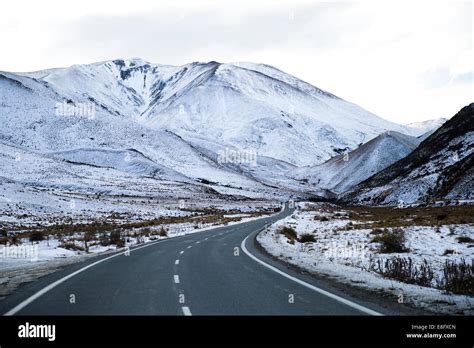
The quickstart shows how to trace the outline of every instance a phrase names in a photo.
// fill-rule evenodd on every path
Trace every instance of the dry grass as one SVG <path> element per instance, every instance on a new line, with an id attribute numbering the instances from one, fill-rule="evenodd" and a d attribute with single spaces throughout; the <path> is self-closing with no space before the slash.
<path id="1" fill-rule="evenodd" d="M 455 224 L 465 224 L 474 223 L 474 206 L 467 206 L 429 207 L 403 208 L 400 209 L 391 207 L 375 207 L 371 208 L 363 207 L 355 207 L 347 209 L 349 219 L 356 221 L 358 228 L 365 228 L 369 229 L 393 227 L 420 226 L 437 226 Z"/>
<path id="2" fill-rule="evenodd" d="M 134 230 L 134 237 L 156 235 L 167 236 L 167 232 L 163 227 L 159 228 L 159 226 L 175 224 L 190 224 L 197 228 L 201 225 L 226 225 L 231 222 L 239 222 L 243 218 L 238 216 L 235 217 L 223 216 L 231 214 L 240 214 L 240 211 L 225 211 L 214 209 L 207 209 L 194 212 L 186 216 L 171 216 L 148 220 L 135 222 L 129 222 L 118 214 L 111 214 L 107 220 L 93 221 L 90 223 L 63 223 L 51 225 L 31 227 L 27 227 L 17 226 L 17 230 L 9 236 L 4 236 L 0 233 L 0 244 L 14 244 L 13 238 L 17 241 L 24 238 L 28 238 L 32 241 L 38 241 L 42 238 L 47 238 L 52 235 L 60 240 L 66 239 L 69 241 L 75 240 L 85 242 L 86 247 L 88 241 L 93 241 L 102 238 L 101 244 L 106 245 L 113 244 L 122 245 L 122 238 L 118 238 L 117 241 L 110 237 L 114 236 L 123 232 Z M 273 209 L 244 213 L 249 217 L 258 217 L 274 213 Z M 72 237 L 77 234 L 81 236 Z"/>
<path id="3" fill-rule="evenodd" d="M 297 233 L 294 228 L 290 227 L 284 226 L 278 230 L 278 234 L 279 233 L 283 235 L 287 238 L 287 242 L 291 244 L 294 244 L 297 239 Z"/>

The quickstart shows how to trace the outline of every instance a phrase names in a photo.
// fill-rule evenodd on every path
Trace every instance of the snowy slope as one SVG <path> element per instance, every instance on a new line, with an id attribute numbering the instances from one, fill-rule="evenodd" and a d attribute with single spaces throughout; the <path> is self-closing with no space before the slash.
<path id="1" fill-rule="evenodd" d="M 148 126 L 161 129 L 169 129 L 189 142 L 211 141 L 226 146 L 240 148 L 252 148 L 262 156 L 270 157 L 300 166 L 318 164 L 335 155 L 334 149 L 347 148 L 352 149 L 388 130 L 407 132 L 407 128 L 384 120 L 354 105 L 267 65 L 246 63 L 222 64 L 216 62 L 187 64 L 179 67 L 152 64 L 139 59 L 111 61 L 86 65 L 78 65 L 63 69 L 56 69 L 42 75 L 34 73 L 61 94 L 71 98 L 86 98 L 116 114 L 131 117 Z"/>
<path id="2" fill-rule="evenodd" d="M 292 176 L 298 166 L 312 166 L 322 163 L 346 149 L 352 149 L 386 131 L 408 132 L 408 128 L 384 120 L 357 106 L 272 67 L 261 64 L 243 63 L 223 64 L 215 62 L 201 63 L 197 62 L 179 66 L 158 65 L 137 59 L 116 60 L 29 73 L 14 74 L 0 71 L 0 143 L 11 146 L 20 146 L 28 151 L 72 165 L 87 165 L 106 172 L 113 170 L 135 178 L 150 178 L 157 181 L 178 182 L 182 185 L 195 184 L 211 187 L 217 193 L 270 198 L 306 195 L 310 186 L 301 178 Z M 251 163 L 220 160 L 220 155 L 229 151 L 239 153 L 247 151 L 255 154 L 255 162 Z M 69 115 L 58 114 L 58 105 L 76 109 L 85 106 L 94 110 L 93 114 Z M 10 173 L 9 180 L 15 176 L 14 170 Z M 97 183 L 91 183 L 93 192 Z"/>
<path id="3" fill-rule="evenodd" d="M 342 197 L 342 202 L 372 204 L 396 204 L 400 201 L 406 203 L 429 202 L 448 199 L 474 200 L 474 102 L 460 111 L 420 144 L 411 154 L 390 166 L 376 175 L 361 183 Z"/>
<path id="4" fill-rule="evenodd" d="M 409 128 L 409 132 L 408 134 L 416 136 L 420 136 L 427 133 L 432 133 L 444 124 L 447 120 L 446 118 L 439 118 L 437 119 L 427 120 L 425 121 L 417 122 L 406 124 L 407 125 L 405 126 Z"/>
<path id="5" fill-rule="evenodd" d="M 308 91 L 309 87 L 300 89 L 297 83 L 292 84 L 261 72 L 229 64 L 210 63 L 209 71 L 199 77 L 199 86 L 184 90 L 175 98 L 150 110 L 146 117 L 148 123 L 162 125 L 165 117 L 165 126 L 191 143 L 196 141 L 209 140 L 232 147 L 255 150 L 260 155 L 284 161 L 298 166 L 318 164 L 334 156 L 336 149 L 347 148 L 351 149 L 387 130 L 404 131 L 404 127 L 385 121 L 355 105 L 321 91 L 314 87 Z"/>
<path id="6" fill-rule="evenodd" d="M 391 131 L 382 134 L 352 151 L 344 155 L 337 156 L 322 164 L 314 167 L 309 167 L 300 168 L 295 171 L 295 177 L 301 180 L 307 178 L 312 186 L 318 189 L 326 189 L 336 193 L 341 193 L 346 191 L 366 179 L 406 156 L 414 150 L 419 144 L 418 138 Z"/>
<path id="7" fill-rule="evenodd" d="M 237 168 L 229 168 L 208 157 L 202 152 L 175 134 L 165 130 L 151 128 L 131 117 L 115 113 L 108 107 L 97 107 L 94 117 L 56 115 L 56 104 L 69 99 L 71 106 L 89 102 L 89 95 L 73 94 L 62 95 L 63 91 L 52 87 L 50 83 L 25 76 L 0 72 L 0 142 L 14 147 L 20 146 L 27 151 L 33 151 L 38 154 L 68 161 L 72 164 L 85 164 L 107 169 L 102 176 L 106 178 L 111 167 L 139 180 L 144 177 L 151 177 L 157 180 L 185 183 L 195 183 L 210 182 L 216 193 L 242 195 L 250 197 L 267 197 L 278 198 L 282 194 L 287 197 L 292 192 L 283 190 L 276 192 L 275 188 L 259 182 L 253 177 L 245 175 Z M 13 161 L 9 176 L 2 168 L 1 175 L 10 178 L 16 178 L 15 172 L 24 170 L 19 164 Z M 90 181 L 90 191 L 100 191 L 101 182 Z M 31 181 L 41 185 L 44 178 L 31 177 Z M 7 154 L 12 158 L 16 156 L 15 152 Z M 34 76 L 45 76 L 36 72 Z M 58 177 L 57 184 L 62 181 Z M 44 185 L 54 185 L 48 182 Z"/>

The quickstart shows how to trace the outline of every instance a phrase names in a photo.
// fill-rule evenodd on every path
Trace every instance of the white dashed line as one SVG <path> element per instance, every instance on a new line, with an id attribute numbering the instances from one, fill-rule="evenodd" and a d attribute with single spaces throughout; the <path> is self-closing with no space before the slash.
<path id="1" fill-rule="evenodd" d="M 183 251 L 180 251 L 180 254 L 183 254 L 184 253 L 184 249 Z"/>
<path id="2" fill-rule="evenodd" d="M 200 241 L 197 241 L 196 244 L 200 244 Z"/>
<path id="3" fill-rule="evenodd" d="M 160 241 L 154 242 L 142 246 L 117 253 L 99 260 L 80 269 L 50 284 L 34 294 L 4 314 L 5 316 L 9 316 L 14 315 L 20 311 L 34 301 L 59 285 L 64 282 L 78 274 L 94 266 L 111 259 L 117 257 L 121 255 L 126 255 L 132 252 L 157 244 L 170 241 L 174 239 L 168 239 Z"/>
<path id="4" fill-rule="evenodd" d="M 182 310 L 185 316 L 192 316 L 192 314 L 189 308 L 190 307 L 184 306 L 183 305 Z"/>
<path id="5" fill-rule="evenodd" d="M 180 284 L 179 276 L 178 275 L 174 275 L 174 282 L 178 284 L 179 282 Z"/>
<path id="6" fill-rule="evenodd" d="M 178 265 L 180 261 L 178 258 L 175 262 L 175 265 Z"/>
<path id="7" fill-rule="evenodd" d="M 203 240 L 208 240 L 208 237 L 207 237 Z"/>
<path id="8" fill-rule="evenodd" d="M 190 249 L 192 246 L 191 245 L 186 248 Z"/>

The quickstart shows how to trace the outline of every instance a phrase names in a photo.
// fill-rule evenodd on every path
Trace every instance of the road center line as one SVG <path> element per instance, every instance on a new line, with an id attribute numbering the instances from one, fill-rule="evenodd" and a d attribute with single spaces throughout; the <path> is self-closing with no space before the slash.
<path id="1" fill-rule="evenodd" d="M 123 255 L 129 255 L 130 253 L 140 249 L 152 246 L 156 244 L 162 243 L 178 239 L 183 236 L 177 236 L 177 237 L 148 243 L 145 245 L 125 250 L 99 260 L 84 267 L 54 282 L 43 288 L 26 299 L 14 307 L 3 315 L 8 316 L 14 315 L 33 302 L 40 297 L 64 282 L 82 272 L 94 266 L 118 256 Z M 184 254 L 184 251 L 181 251 L 180 254 Z"/>
<path id="2" fill-rule="evenodd" d="M 369 315 L 374 315 L 378 316 L 382 314 L 358 304 L 334 294 L 322 289 L 290 275 L 273 266 L 270 265 L 259 259 L 248 251 L 245 245 L 248 238 L 254 234 L 250 234 L 243 240 L 241 244 L 241 248 L 244 252 L 246 254 L 255 261 L 259 263 L 265 267 L 291 280 L 312 290 L 335 300 Z"/>
<path id="3" fill-rule="evenodd" d="M 186 248 L 189 249 L 192 247 L 192 246 L 191 245 Z"/>
<path id="4" fill-rule="evenodd" d="M 178 258 L 175 262 L 175 265 L 178 265 L 180 261 Z"/>
<path id="5" fill-rule="evenodd" d="M 103 262 L 121 255 L 128 255 L 132 252 L 144 248 L 160 243 L 167 242 L 174 239 L 170 238 L 171 239 L 167 239 L 150 243 L 142 246 L 116 253 L 116 254 L 106 257 L 86 266 L 56 281 L 50 284 L 34 294 L 4 314 L 6 316 L 14 315 L 28 305 L 43 295 L 62 283 L 80 273 L 94 266 Z"/>
<path id="6" fill-rule="evenodd" d="M 179 283 L 180 283 L 179 275 L 174 275 L 174 282 L 178 284 Z"/>
<path id="7" fill-rule="evenodd" d="M 184 253 L 184 249 L 183 251 L 180 251 L 180 254 L 183 254 Z"/>

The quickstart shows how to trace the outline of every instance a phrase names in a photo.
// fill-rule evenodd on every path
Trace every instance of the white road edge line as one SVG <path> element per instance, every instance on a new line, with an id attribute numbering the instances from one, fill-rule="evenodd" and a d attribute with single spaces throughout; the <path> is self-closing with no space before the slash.
<path id="1" fill-rule="evenodd" d="M 190 307 L 184 306 L 183 305 L 182 310 L 185 316 L 192 316 L 192 314 L 189 308 Z"/>
<path id="2" fill-rule="evenodd" d="M 310 289 L 335 300 L 360 311 L 370 315 L 379 316 L 384 315 L 380 313 L 348 300 L 339 296 L 317 287 L 304 281 L 290 275 L 282 271 L 275 267 L 270 265 L 259 259 L 250 253 L 245 246 L 246 241 L 252 234 L 244 239 L 241 244 L 241 249 L 251 258 L 262 265 L 287 278 L 293 281 Z"/>
<path id="3" fill-rule="evenodd" d="M 133 251 L 148 247 L 156 244 L 166 242 L 171 240 L 175 240 L 175 238 L 171 238 L 167 239 L 154 242 L 138 247 L 131 249 L 126 250 L 97 261 L 74 272 L 52 283 L 40 290 L 17 305 L 4 314 L 4 316 L 10 316 L 14 315 L 34 301 L 54 288 L 67 280 L 84 271 L 96 265 L 113 258 L 122 255 L 130 253 Z M 180 254 L 184 254 L 184 251 L 181 251 Z"/>
<path id="4" fill-rule="evenodd" d="M 160 241 L 154 242 L 149 244 L 132 249 L 126 250 L 105 258 L 104 258 L 84 267 L 60 279 L 50 284 L 23 301 L 3 315 L 10 316 L 14 315 L 31 303 L 54 288 L 67 280 L 84 271 L 96 265 L 113 258 L 122 255 L 147 247 L 154 245 L 158 243 L 166 242 L 174 239 L 168 239 Z"/>
<path id="5" fill-rule="evenodd" d="M 174 282 L 178 284 L 179 282 L 180 284 L 179 276 L 180 275 L 174 275 Z"/>
<path id="6" fill-rule="evenodd" d="M 175 265 L 178 265 L 180 261 L 178 258 L 175 262 Z"/>

